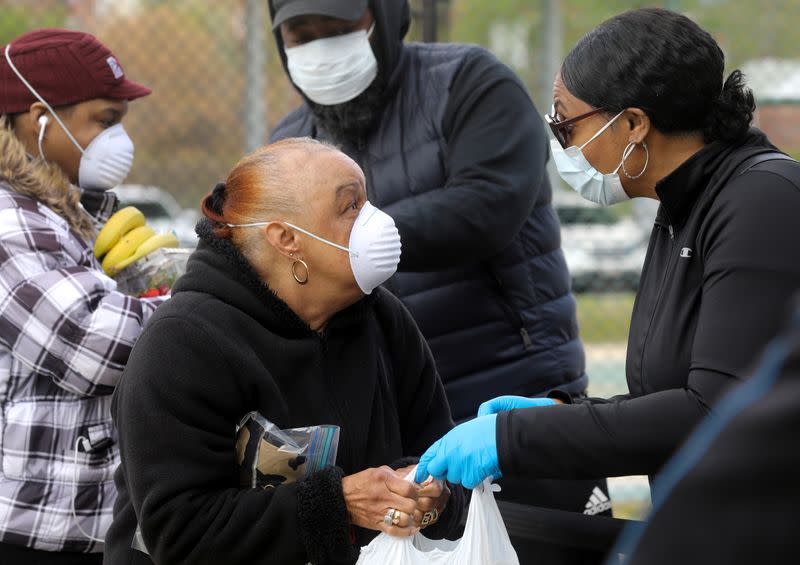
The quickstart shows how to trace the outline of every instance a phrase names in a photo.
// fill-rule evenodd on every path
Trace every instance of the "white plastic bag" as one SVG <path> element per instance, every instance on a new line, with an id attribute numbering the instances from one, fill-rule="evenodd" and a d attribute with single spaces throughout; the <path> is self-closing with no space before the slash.
<path id="1" fill-rule="evenodd" d="M 393 537 L 383 533 L 378 536 L 368 545 L 362 548 L 357 565 L 519 565 L 518 557 L 511 543 L 494 497 L 494 492 L 499 491 L 499 486 L 493 484 L 487 479 L 483 484 L 476 488 L 473 492 L 463 537 L 459 541 L 431 540 L 420 534 L 406 538 Z"/>

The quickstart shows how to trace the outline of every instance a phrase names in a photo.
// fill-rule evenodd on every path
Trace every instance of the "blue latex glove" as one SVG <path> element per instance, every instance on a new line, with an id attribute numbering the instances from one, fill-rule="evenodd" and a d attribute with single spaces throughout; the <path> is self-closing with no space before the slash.
<path id="1" fill-rule="evenodd" d="M 499 467 L 496 443 L 496 415 L 489 415 L 466 422 L 454 428 L 432 445 L 420 458 L 415 478 L 416 482 L 421 483 L 430 475 L 439 480 L 445 479 L 454 484 L 460 484 L 469 489 L 473 489 L 490 476 L 496 479 L 502 476 Z"/>
<path id="2" fill-rule="evenodd" d="M 482 403 L 479 408 L 477 415 L 479 417 L 515 409 L 557 405 L 556 401 L 550 398 L 531 398 L 519 396 L 500 396 L 489 401 Z"/>

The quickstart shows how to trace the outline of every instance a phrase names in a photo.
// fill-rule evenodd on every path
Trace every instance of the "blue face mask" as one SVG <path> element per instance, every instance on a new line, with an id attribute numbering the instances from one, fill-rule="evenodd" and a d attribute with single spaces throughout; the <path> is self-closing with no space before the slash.
<path id="1" fill-rule="evenodd" d="M 618 172 L 637 145 L 630 143 L 623 152 L 622 159 L 617 167 L 612 173 L 604 174 L 596 170 L 588 161 L 581 150 L 598 137 L 605 131 L 622 115 L 623 111 L 615 116 L 584 144 L 579 147 L 573 145 L 564 150 L 556 139 L 551 140 L 551 150 L 557 170 L 562 179 L 585 199 L 603 206 L 609 206 L 626 200 L 630 198 L 622 186 Z M 644 170 L 636 177 L 629 178 L 638 178 Z"/>

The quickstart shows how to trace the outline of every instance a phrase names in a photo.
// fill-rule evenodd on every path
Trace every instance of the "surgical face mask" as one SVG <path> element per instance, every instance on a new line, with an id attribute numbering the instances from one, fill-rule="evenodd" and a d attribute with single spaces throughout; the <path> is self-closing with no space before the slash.
<path id="1" fill-rule="evenodd" d="M 365 91 L 377 76 L 378 65 L 369 40 L 375 25 L 369 31 L 361 30 L 343 35 L 318 39 L 299 46 L 286 49 L 288 71 L 293 82 L 309 99 L 318 104 L 329 106 L 341 104 L 350 101 Z"/>
<path id="2" fill-rule="evenodd" d="M 396 272 L 401 254 L 401 242 L 399 233 L 393 219 L 389 215 L 375 207 L 367 201 L 360 210 L 352 229 L 349 240 L 349 246 L 345 247 L 318 236 L 289 222 L 283 222 L 295 229 L 319 241 L 346 252 L 349 254 L 351 268 L 357 284 L 364 294 L 370 294 L 374 289 L 387 280 Z M 225 224 L 232 228 L 255 227 L 269 225 L 270 221 L 242 224 Z"/>
<path id="3" fill-rule="evenodd" d="M 36 98 L 44 105 L 66 134 L 71 141 L 81 153 L 78 184 L 82 189 L 101 191 L 110 189 L 121 183 L 127 176 L 132 166 L 134 155 L 134 144 L 120 123 L 105 130 L 93 139 L 85 149 L 80 145 L 55 111 L 22 75 L 14 65 L 10 57 L 10 43 L 5 50 L 5 57 L 11 69 Z M 42 148 L 42 143 L 48 120 L 40 120 L 39 145 L 41 157 L 45 158 Z"/>
<path id="4" fill-rule="evenodd" d="M 630 198 L 625 191 L 622 186 L 618 171 L 635 148 L 635 144 L 629 144 L 624 151 L 621 162 L 612 173 L 604 174 L 596 170 L 588 161 L 581 150 L 608 129 L 624 112 L 620 112 L 584 144 L 579 147 L 573 145 L 564 150 L 556 139 L 551 139 L 551 150 L 555 164 L 559 174 L 564 181 L 583 197 L 588 200 L 604 206 L 608 206 L 621 202 Z"/>

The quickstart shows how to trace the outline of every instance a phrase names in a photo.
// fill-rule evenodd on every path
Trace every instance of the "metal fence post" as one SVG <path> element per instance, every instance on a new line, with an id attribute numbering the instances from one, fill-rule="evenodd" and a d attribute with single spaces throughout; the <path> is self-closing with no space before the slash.
<path id="1" fill-rule="evenodd" d="M 438 21 L 438 0 L 423 0 L 423 41 L 432 43 L 437 41 Z"/>
<path id="2" fill-rule="evenodd" d="M 562 58 L 562 49 L 564 38 L 560 0 L 543 0 L 544 15 L 543 19 L 544 27 L 544 71 L 541 82 L 540 104 L 547 105 L 539 109 L 543 112 L 549 110 L 549 102 L 552 98 L 552 83 L 559 70 Z"/>
<path id="3" fill-rule="evenodd" d="M 563 30 L 563 23 L 561 9 L 561 0 L 543 0 L 544 16 L 542 20 L 544 25 L 544 72 L 541 78 L 539 110 L 540 114 L 550 111 L 550 102 L 552 98 L 552 83 L 559 70 L 562 59 L 562 48 L 564 39 Z M 552 186 L 557 190 L 561 185 L 561 180 L 551 158 L 547 165 L 547 170 Z"/>
<path id="4" fill-rule="evenodd" d="M 245 148 L 247 152 L 253 151 L 264 144 L 267 138 L 266 103 L 265 96 L 266 70 L 265 23 L 264 0 L 247 0 L 246 13 L 246 79 L 244 115 L 245 141 Z"/>

